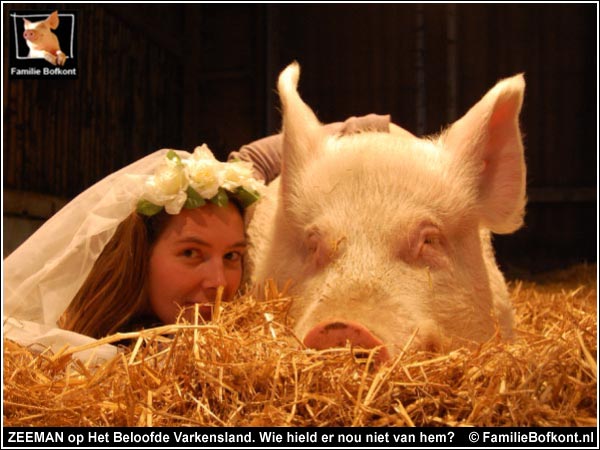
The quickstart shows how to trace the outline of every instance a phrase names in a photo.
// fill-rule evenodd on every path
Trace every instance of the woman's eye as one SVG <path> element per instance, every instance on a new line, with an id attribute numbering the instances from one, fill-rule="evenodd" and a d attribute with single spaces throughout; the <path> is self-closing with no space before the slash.
<path id="1" fill-rule="evenodd" d="M 234 251 L 236 252 L 230 252 L 225 255 L 225 259 L 228 261 L 232 262 L 236 262 L 241 261 L 242 257 L 242 256 L 241 252 L 240 252 Z"/>
<path id="2" fill-rule="evenodd" d="M 198 250 L 192 249 L 186 249 L 182 251 L 181 255 L 186 258 L 195 258 L 199 256 L 200 256 L 200 252 Z"/>

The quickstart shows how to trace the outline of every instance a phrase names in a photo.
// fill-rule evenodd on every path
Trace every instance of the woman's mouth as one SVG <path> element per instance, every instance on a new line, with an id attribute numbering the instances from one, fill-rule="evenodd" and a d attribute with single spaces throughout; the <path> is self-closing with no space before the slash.
<path id="1" fill-rule="evenodd" d="M 190 323 L 195 323 L 194 316 L 197 308 L 198 319 L 198 323 L 206 322 L 210 322 L 212 320 L 213 312 L 213 303 L 201 303 L 192 301 L 188 301 L 183 304 L 184 311 L 184 316 Z"/>

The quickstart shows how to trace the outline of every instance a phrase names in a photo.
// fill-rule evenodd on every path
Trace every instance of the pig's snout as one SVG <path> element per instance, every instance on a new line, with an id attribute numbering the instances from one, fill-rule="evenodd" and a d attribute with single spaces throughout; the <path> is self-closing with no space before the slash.
<path id="1" fill-rule="evenodd" d="M 366 327 L 356 322 L 342 321 L 326 321 L 318 324 L 307 333 L 303 341 L 305 346 L 318 350 L 320 350 L 337 347 L 345 347 L 348 341 L 354 347 L 369 350 L 383 345 L 382 341 L 371 333 Z M 391 359 L 388 350 L 384 347 L 379 348 L 374 356 L 376 363 L 381 364 Z"/>
<path id="2" fill-rule="evenodd" d="M 25 30 L 23 34 L 24 38 L 27 40 L 31 41 L 35 41 L 37 38 L 37 34 L 35 30 Z"/>

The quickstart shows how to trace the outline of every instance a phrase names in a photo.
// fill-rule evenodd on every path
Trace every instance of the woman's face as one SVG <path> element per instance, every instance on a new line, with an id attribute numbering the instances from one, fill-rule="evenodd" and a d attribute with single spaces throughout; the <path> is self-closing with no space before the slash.
<path id="1" fill-rule="evenodd" d="M 230 202 L 227 206 L 221 207 L 208 203 L 201 207 L 192 209 L 183 209 L 179 214 L 171 216 L 156 241 L 151 251 L 149 269 L 149 290 L 150 306 L 155 315 L 164 323 L 175 323 L 182 308 L 193 307 L 195 303 L 199 303 L 199 310 L 204 320 L 209 321 L 212 317 L 212 306 L 215 302 L 218 286 L 224 286 L 223 300 L 231 299 L 240 286 L 242 275 L 242 258 L 246 249 L 246 243 L 243 220 L 237 207 Z M 185 315 L 189 322 L 193 320 L 192 309 Z"/>

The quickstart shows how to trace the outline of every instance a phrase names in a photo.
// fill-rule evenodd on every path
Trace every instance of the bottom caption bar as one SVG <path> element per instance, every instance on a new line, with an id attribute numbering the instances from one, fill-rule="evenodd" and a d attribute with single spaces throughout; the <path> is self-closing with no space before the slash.
<path id="1" fill-rule="evenodd" d="M 201 446 L 206 448 L 247 447 L 260 448 L 275 447 L 320 447 L 324 446 L 347 447 L 442 447 L 447 448 L 467 446 L 474 448 L 515 447 L 554 447 L 575 446 L 581 448 L 597 448 L 597 428 L 583 428 L 355 428 L 33 428 L 3 428 L 3 448 L 48 447 L 129 447 L 133 445 L 137 448 L 150 447 L 194 447 Z"/>

